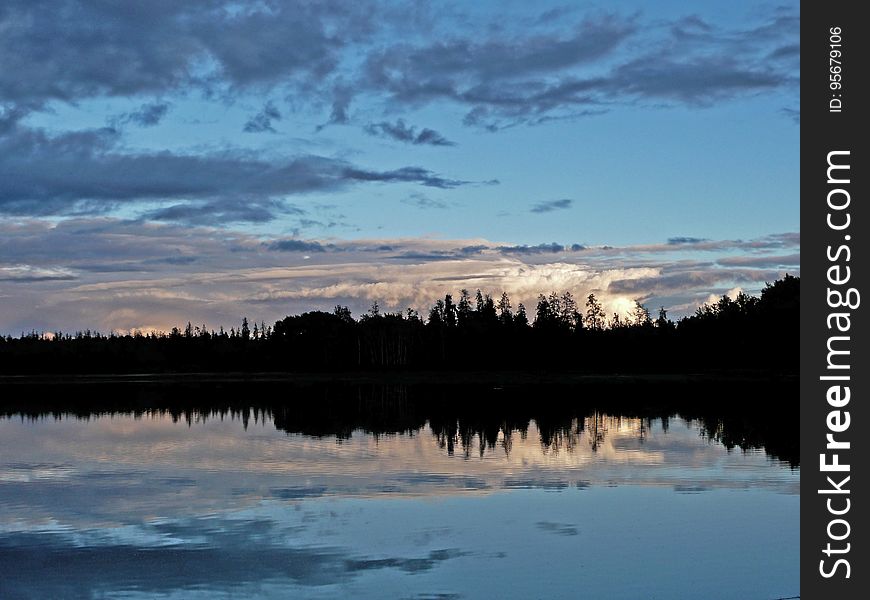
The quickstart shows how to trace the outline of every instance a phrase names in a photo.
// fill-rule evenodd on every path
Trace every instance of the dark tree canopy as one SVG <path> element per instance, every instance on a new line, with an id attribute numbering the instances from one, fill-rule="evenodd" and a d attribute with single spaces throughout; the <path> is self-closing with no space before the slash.
<path id="1" fill-rule="evenodd" d="M 271 326 L 242 319 L 241 327 L 215 331 L 188 323 L 184 329 L 174 328 L 167 334 L 104 335 L 90 331 L 0 338 L 0 373 L 85 373 L 263 371 L 351 371 L 384 369 L 445 370 L 558 370 L 596 373 L 631 372 L 677 372 L 752 370 L 795 373 L 798 365 L 800 278 L 788 275 L 766 286 L 757 298 L 741 293 L 734 299 L 725 296 L 674 323 L 662 306 L 655 320 L 639 300 L 630 315 L 607 317 L 601 302 L 591 293 L 585 300 L 585 313 L 570 292 L 540 294 L 531 325 L 523 303 L 514 308 L 507 292 L 494 298 L 478 289 L 473 297 L 463 289 L 455 302 L 451 293 L 433 303 L 425 322 L 414 309 L 396 313 L 382 312 L 377 302 L 357 320 L 346 306 L 337 305 L 332 312 L 313 311 L 285 317 Z"/>

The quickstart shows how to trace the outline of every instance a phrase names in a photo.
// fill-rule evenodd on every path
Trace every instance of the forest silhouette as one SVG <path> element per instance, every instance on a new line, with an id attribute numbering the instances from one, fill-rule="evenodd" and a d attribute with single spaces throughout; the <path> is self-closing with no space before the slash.
<path id="1" fill-rule="evenodd" d="M 531 317 L 521 303 L 515 310 L 506 292 L 496 299 L 478 290 L 474 296 L 463 289 L 455 300 L 452 294 L 436 301 L 425 319 L 411 308 L 404 313 L 382 312 L 375 302 L 369 312 L 355 319 L 347 307 L 337 305 L 332 312 L 313 311 L 286 317 L 271 325 L 243 320 L 240 327 L 216 331 L 190 324 L 166 333 L 107 335 L 90 331 L 0 337 L 0 375 L 72 374 L 277 372 L 284 373 L 394 371 L 440 372 L 481 371 L 532 371 L 598 373 L 676 373 L 749 371 L 793 375 L 798 369 L 800 277 L 788 276 L 767 285 L 757 297 L 741 293 L 701 307 L 693 314 L 672 322 L 663 307 L 654 318 L 643 304 L 637 301 L 631 316 L 608 315 L 593 293 L 582 304 L 569 293 L 540 295 Z"/>

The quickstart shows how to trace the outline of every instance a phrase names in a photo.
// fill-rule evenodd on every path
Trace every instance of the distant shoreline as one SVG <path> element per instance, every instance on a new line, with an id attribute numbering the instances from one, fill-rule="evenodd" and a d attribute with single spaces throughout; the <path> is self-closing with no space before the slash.
<path id="1" fill-rule="evenodd" d="M 55 385 L 130 384 L 263 383 L 315 384 L 335 383 L 340 384 L 475 385 L 568 385 L 573 384 L 712 383 L 726 381 L 734 383 L 746 382 L 797 381 L 797 374 L 760 371 L 668 373 L 605 373 L 517 371 L 363 371 L 334 373 L 324 372 L 185 372 L 106 374 L 97 373 L 83 374 L 38 374 L 0 375 L 0 385 Z"/>

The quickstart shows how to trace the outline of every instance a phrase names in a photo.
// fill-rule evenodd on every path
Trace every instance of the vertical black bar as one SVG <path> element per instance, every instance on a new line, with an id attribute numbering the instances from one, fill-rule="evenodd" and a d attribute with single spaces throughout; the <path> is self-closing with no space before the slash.
<path id="1" fill-rule="evenodd" d="M 801 372 L 801 596 L 805 600 L 866 598 L 870 584 L 870 565 L 868 561 L 867 502 L 867 471 L 868 438 L 859 434 L 868 417 L 866 406 L 870 365 L 867 352 L 867 308 L 861 304 L 860 292 L 867 292 L 867 238 L 870 234 L 866 139 L 869 134 L 863 113 L 869 109 L 866 81 L 870 59 L 867 46 L 870 24 L 860 17 L 861 2 L 816 2 L 802 4 L 801 27 L 801 222 L 802 241 Z M 849 465 L 848 470 L 834 470 L 835 454 L 838 465 Z"/>

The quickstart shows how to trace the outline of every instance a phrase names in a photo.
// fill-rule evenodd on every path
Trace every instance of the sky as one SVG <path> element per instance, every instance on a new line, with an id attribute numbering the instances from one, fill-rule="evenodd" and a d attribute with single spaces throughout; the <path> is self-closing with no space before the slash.
<path id="1" fill-rule="evenodd" d="M 6 0 L 0 11 L 0 333 L 93 329 L 104 331 L 163 330 L 190 322 L 214 327 L 237 325 L 243 316 L 268 323 L 289 314 L 347 304 L 357 316 L 376 300 L 384 310 L 418 309 L 424 316 L 435 299 L 464 288 L 500 295 L 503 290 L 532 310 L 538 293 L 570 291 L 580 299 L 594 292 L 611 312 L 626 311 L 636 300 L 677 317 L 722 294 L 755 293 L 786 272 L 799 275 L 799 3 L 735 2 L 227 2 L 219 0 L 116 3 L 99 0 Z"/>

